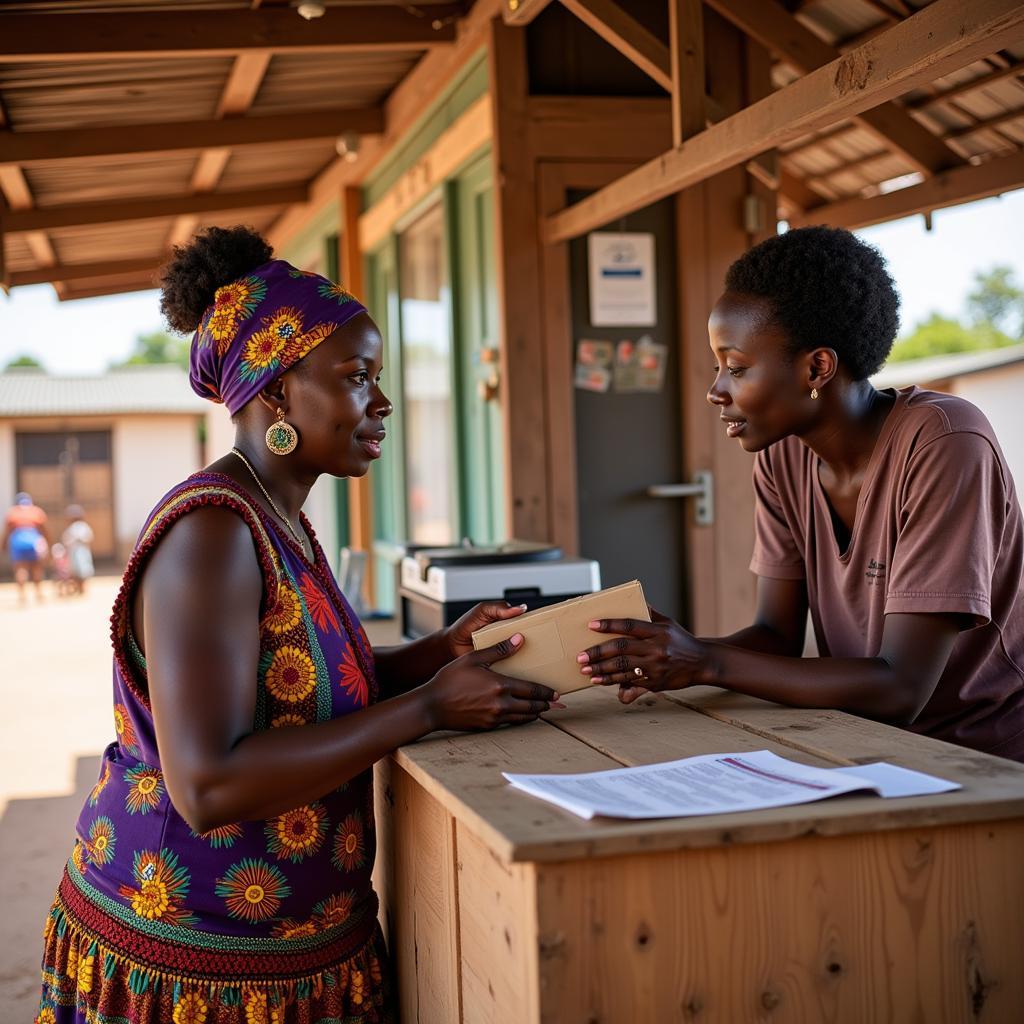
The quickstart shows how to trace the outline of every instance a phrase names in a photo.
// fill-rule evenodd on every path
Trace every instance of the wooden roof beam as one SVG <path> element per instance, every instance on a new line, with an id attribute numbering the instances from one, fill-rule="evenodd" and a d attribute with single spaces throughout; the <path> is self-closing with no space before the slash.
<path id="1" fill-rule="evenodd" d="M 746 33 L 776 53 L 784 60 L 805 74 L 830 63 L 840 57 L 840 52 L 819 37 L 772 0 L 704 0 L 711 7 Z M 888 146 L 900 153 L 917 169 L 926 174 L 963 164 L 963 158 L 898 105 L 888 102 L 860 113 L 858 120 Z M 884 47 L 886 38 L 898 25 L 868 41 Z"/>
<path id="2" fill-rule="evenodd" d="M 9 233 L 27 232 L 197 214 L 284 206 L 305 201 L 308 196 L 307 185 L 300 184 L 229 192 L 171 196 L 133 200 L 121 200 L 76 204 L 7 211 L 3 217 L 4 228 Z"/>
<path id="3" fill-rule="evenodd" d="M 853 229 L 919 214 L 992 196 L 1024 187 L 1024 152 L 997 158 L 975 166 L 952 169 L 916 185 L 874 197 L 846 199 L 813 207 L 791 221 L 793 226 L 825 224 Z"/>
<path id="4" fill-rule="evenodd" d="M 1017 0 L 974 0 L 967 6 L 959 0 L 938 0 L 884 34 L 750 106 L 687 141 L 683 145 L 639 167 L 593 195 L 544 219 L 543 239 L 550 245 L 577 237 L 801 135 L 857 115 L 919 85 L 949 73 L 1018 39 L 1024 24 L 1024 5 Z"/>
<path id="5" fill-rule="evenodd" d="M 563 5 L 597 34 L 641 69 L 668 92 L 672 93 L 672 70 L 670 49 L 613 0 L 561 0 Z"/>
<path id="6" fill-rule="evenodd" d="M 553 0 L 504 0 L 502 11 L 503 20 L 507 25 L 519 27 L 530 24 Z"/>
<path id="7" fill-rule="evenodd" d="M 676 146 L 704 129 L 706 120 L 704 40 L 702 0 L 669 0 L 670 23 L 669 32 L 669 46 L 672 83 L 671 87 L 673 143 Z"/>
<path id="8" fill-rule="evenodd" d="M 133 259 L 89 264 L 60 264 L 29 271 L 13 272 L 10 276 L 10 285 L 14 287 L 59 281 L 85 280 L 122 275 L 139 276 L 156 273 L 164 260 L 149 262 L 143 260 Z"/>
<path id="9" fill-rule="evenodd" d="M 354 108 L 288 113 L 268 116 L 95 128 L 24 132 L 0 131 L 0 164 L 63 160 L 151 152 L 164 152 L 334 138 L 348 130 L 363 134 L 380 134 L 384 129 L 384 114 L 381 108 Z"/>
<path id="10" fill-rule="evenodd" d="M 104 60 L 117 57 L 229 56 L 249 52 L 360 52 L 386 50 L 422 49 L 454 40 L 456 28 L 449 18 L 462 12 L 457 3 L 424 8 L 422 16 L 398 6 L 363 7 L 356 10 L 331 7 L 323 18 L 307 22 L 289 8 L 268 8 L 256 10 L 183 10 L 163 12 L 60 13 L 57 26 L 53 14 L 0 14 L 0 63 L 34 63 L 65 60 Z"/>

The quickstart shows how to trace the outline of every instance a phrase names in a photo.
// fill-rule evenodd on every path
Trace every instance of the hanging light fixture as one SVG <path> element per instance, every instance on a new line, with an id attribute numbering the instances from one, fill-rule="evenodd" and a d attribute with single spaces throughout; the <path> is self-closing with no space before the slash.
<path id="1" fill-rule="evenodd" d="M 354 162 L 358 159 L 360 146 L 360 137 L 358 133 L 352 130 L 346 131 L 337 138 L 335 147 L 338 154 L 347 162 Z"/>
<path id="2" fill-rule="evenodd" d="M 301 0 L 294 6 L 300 16 L 308 21 L 322 17 L 326 11 L 326 5 L 320 0 Z"/>

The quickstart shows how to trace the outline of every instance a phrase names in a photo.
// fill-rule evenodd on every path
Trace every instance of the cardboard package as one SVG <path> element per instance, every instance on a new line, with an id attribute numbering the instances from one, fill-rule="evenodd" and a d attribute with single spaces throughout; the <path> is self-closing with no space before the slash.
<path id="1" fill-rule="evenodd" d="M 524 636 L 525 642 L 519 651 L 495 665 L 495 671 L 508 676 L 545 684 L 563 694 L 591 686 L 589 678 L 581 673 L 576 658 L 581 651 L 621 634 L 598 634 L 587 627 L 593 619 L 628 618 L 650 621 L 650 615 L 640 582 L 634 581 L 536 610 L 515 618 L 488 625 L 472 634 L 474 649 L 479 650 L 491 646 L 518 633 Z"/>

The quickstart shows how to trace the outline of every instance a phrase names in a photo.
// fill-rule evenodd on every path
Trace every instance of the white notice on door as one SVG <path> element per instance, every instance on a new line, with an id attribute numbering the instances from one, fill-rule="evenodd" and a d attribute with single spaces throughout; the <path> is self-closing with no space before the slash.
<path id="1" fill-rule="evenodd" d="M 650 233 L 620 233 L 599 232 L 588 235 L 590 306 L 590 322 L 592 326 L 655 326 L 657 322 L 654 274 L 654 235 Z"/>

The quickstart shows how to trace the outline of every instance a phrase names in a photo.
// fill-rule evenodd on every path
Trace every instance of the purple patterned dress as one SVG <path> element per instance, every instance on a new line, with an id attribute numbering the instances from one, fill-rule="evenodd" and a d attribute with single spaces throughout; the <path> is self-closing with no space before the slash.
<path id="1" fill-rule="evenodd" d="M 115 741 L 104 751 L 100 776 L 78 820 L 76 842 L 47 921 L 39 1022 L 98 1024 L 256 1024 L 374 1022 L 392 1020 L 386 962 L 371 877 L 375 850 L 371 770 L 315 801 L 267 820 L 236 822 L 196 835 L 170 802 L 162 774 L 146 680 L 145 661 L 129 630 L 131 598 L 146 562 L 170 526 L 197 506 L 220 505 L 239 513 L 252 533 L 264 581 L 254 730 L 300 726 L 332 719 L 362 708 L 378 699 L 371 648 L 314 538 L 315 563 L 311 565 L 278 525 L 230 477 L 206 472 L 194 475 L 165 495 L 149 518 L 130 561 L 113 611 Z"/>

